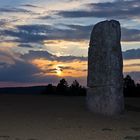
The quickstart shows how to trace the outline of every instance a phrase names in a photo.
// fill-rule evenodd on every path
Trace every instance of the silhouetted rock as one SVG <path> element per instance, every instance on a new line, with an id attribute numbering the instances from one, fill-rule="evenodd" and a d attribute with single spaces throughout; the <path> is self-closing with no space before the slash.
<path id="1" fill-rule="evenodd" d="M 121 113 L 124 109 L 123 92 L 123 78 L 122 71 L 123 65 L 121 47 L 120 42 L 121 34 L 120 25 L 118 21 L 112 20 L 110 21 L 104 21 L 99 23 L 95 25 L 91 34 L 88 56 L 88 75 L 87 84 L 89 88 L 87 90 L 87 103 L 90 110 L 96 113 L 104 114 L 108 115 L 112 115 Z"/>

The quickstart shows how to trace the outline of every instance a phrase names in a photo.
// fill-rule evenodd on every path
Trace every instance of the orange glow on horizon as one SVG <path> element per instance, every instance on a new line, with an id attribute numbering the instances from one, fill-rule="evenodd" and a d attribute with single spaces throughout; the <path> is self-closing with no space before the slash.
<path id="1" fill-rule="evenodd" d="M 123 66 L 123 71 L 126 72 L 139 71 L 140 71 L 140 59 L 132 59 L 128 60 L 124 60 L 123 62 L 124 68 Z"/>
<path id="2" fill-rule="evenodd" d="M 67 62 L 59 61 L 52 61 L 44 59 L 35 59 L 30 62 L 41 70 L 40 76 L 53 75 L 63 77 L 82 77 L 86 75 L 86 72 L 85 67 L 87 64 L 88 63 L 84 61 L 80 61 L 76 60 Z"/>
<path id="3" fill-rule="evenodd" d="M 35 59 L 31 61 L 31 63 L 40 69 L 41 73 L 40 73 L 35 76 L 46 76 L 48 75 L 62 77 L 86 77 L 87 75 L 87 63 L 86 61 L 82 61 L 76 60 L 70 61 L 64 62 L 66 61 L 60 61 L 54 60 L 52 61 L 41 58 L 39 59 Z M 124 64 L 123 71 L 125 72 L 140 71 L 140 59 L 134 59 L 132 60 L 124 60 Z"/>

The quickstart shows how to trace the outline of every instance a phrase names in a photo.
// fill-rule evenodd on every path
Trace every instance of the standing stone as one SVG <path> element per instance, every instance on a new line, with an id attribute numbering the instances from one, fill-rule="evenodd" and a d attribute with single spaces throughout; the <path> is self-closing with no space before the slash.
<path id="1" fill-rule="evenodd" d="M 110 20 L 112 21 L 104 21 L 96 24 L 93 29 L 91 35 L 89 46 L 88 59 L 88 68 L 87 87 L 88 85 L 87 94 L 87 103 L 88 107 L 92 112 L 107 115 L 113 115 L 122 113 L 124 109 L 123 88 L 123 76 L 122 72 L 123 64 L 121 48 L 120 41 L 121 35 L 121 31 L 119 22 L 114 20 Z"/>

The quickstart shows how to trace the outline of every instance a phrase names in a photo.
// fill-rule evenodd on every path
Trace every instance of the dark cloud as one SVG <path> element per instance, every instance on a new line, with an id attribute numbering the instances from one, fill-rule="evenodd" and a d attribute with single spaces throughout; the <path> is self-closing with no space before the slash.
<path id="1" fill-rule="evenodd" d="M 16 61 L 14 65 L 12 65 L 7 68 L 4 67 L 0 68 L 0 81 L 9 81 L 13 82 L 11 81 L 16 82 L 27 82 L 27 83 L 32 81 L 35 80 L 35 79 L 33 75 L 34 74 L 40 71 L 34 66 L 26 62 L 18 61 Z"/>
<path id="2" fill-rule="evenodd" d="M 58 11 L 57 15 L 67 18 L 74 18 L 85 17 L 89 17 L 106 18 L 111 18 L 124 19 L 135 18 L 139 18 L 140 14 L 140 4 L 139 0 L 135 0 L 131 1 L 117 1 L 113 2 L 97 3 L 92 3 L 88 4 L 85 6 L 85 10 L 81 10 L 65 11 Z"/>
<path id="3" fill-rule="evenodd" d="M 29 48 L 33 48 L 33 46 L 29 44 L 23 43 L 22 43 L 17 46 L 19 47 L 24 47 Z"/>
<path id="4" fill-rule="evenodd" d="M 37 8 L 41 8 L 35 5 L 29 4 L 25 4 L 20 6 L 26 7 Z"/>
<path id="5" fill-rule="evenodd" d="M 55 19 L 54 15 L 56 14 L 53 15 L 52 13 L 52 15 L 40 16 L 37 18 L 40 19 L 44 20 L 49 19 Z"/>
<path id="6" fill-rule="evenodd" d="M 33 13 L 29 10 L 28 10 L 21 8 L 13 8 L 9 7 L 7 8 L 0 8 L 0 12 L 13 13 Z"/>
<path id="7" fill-rule="evenodd" d="M 140 59 L 140 49 L 130 49 L 132 50 L 128 50 L 124 52 L 123 53 L 123 59 Z"/>
<path id="8" fill-rule="evenodd" d="M 3 34 L 9 36 L 17 38 L 13 41 L 24 43 L 35 43 L 36 41 L 36 43 L 44 40 L 48 38 L 47 37 L 46 35 L 42 35 L 38 33 L 35 34 L 35 33 L 28 32 L 20 30 L 7 30 L 3 31 Z"/>
<path id="9" fill-rule="evenodd" d="M 14 30 L 16 29 L 12 30 L 6 30 L 2 31 L 4 32 L 4 36 L 5 35 L 11 36 L 17 38 L 16 41 L 19 42 L 26 43 L 24 42 L 29 43 L 35 43 L 40 42 L 44 40 L 48 39 L 49 34 L 51 35 L 54 30 L 55 33 L 55 28 L 53 31 L 53 27 L 48 25 L 23 25 L 15 27 L 18 29 Z"/>
<path id="10" fill-rule="evenodd" d="M 87 70 L 83 69 L 85 70 L 78 68 L 73 68 L 73 66 L 58 66 L 58 69 L 59 67 L 61 71 L 70 70 L 80 71 L 84 71 L 84 72 L 88 70 L 86 69 Z M 70 73 L 72 72 L 67 72 Z"/>
<path id="11" fill-rule="evenodd" d="M 43 58 L 47 60 L 53 61 L 57 60 L 58 61 L 65 62 L 69 62 L 77 60 L 78 61 L 87 61 L 87 57 L 83 57 L 73 56 L 59 56 L 59 57 L 55 55 L 53 55 L 50 53 L 46 51 L 36 51 L 30 50 L 29 53 L 22 55 L 21 58 L 25 60 L 29 60 Z"/>
<path id="12" fill-rule="evenodd" d="M 27 60 L 31 60 L 37 58 L 42 58 L 52 61 L 56 60 L 58 61 L 67 62 L 76 61 L 74 60 L 79 61 L 87 61 L 87 57 L 70 56 L 59 56 L 59 57 L 55 55 L 53 55 L 50 53 L 46 51 L 36 51 L 30 50 L 29 53 L 22 55 L 21 56 L 22 59 Z M 127 60 L 128 59 L 140 59 L 140 49 L 133 49 L 125 51 L 123 53 L 123 59 Z"/>
<path id="13" fill-rule="evenodd" d="M 57 57 L 58 62 L 59 61 L 68 62 L 76 60 L 79 61 L 87 61 L 87 57 L 83 57 L 73 56 L 59 56 L 61 57 Z"/>
<path id="14" fill-rule="evenodd" d="M 0 27 L 4 26 L 7 22 L 6 20 L 2 19 L 0 19 Z"/>
<path id="15" fill-rule="evenodd" d="M 132 29 L 122 28 L 122 41 L 140 41 L 140 30 L 138 29 Z"/>
<path id="16" fill-rule="evenodd" d="M 31 49 L 32 47 L 33 49 L 36 48 L 42 49 L 44 46 L 39 43 L 24 43 L 20 42 L 17 46 L 17 47 L 26 48 L 30 49 L 29 48 Z M 13 42 L 14 42 L 14 41 L 13 40 Z"/>
<path id="17" fill-rule="evenodd" d="M 3 67 L 2 69 L 0 66 L 0 81 L 3 82 L 9 82 L 30 83 L 44 83 L 42 82 L 49 83 L 55 83 L 57 82 L 59 78 L 56 76 L 50 76 L 48 75 L 43 77 L 41 76 L 37 76 L 35 75 L 41 72 L 36 66 L 35 66 L 30 63 L 26 62 L 18 61 L 14 64 L 16 65 L 11 65 L 10 67 L 6 68 Z M 47 70 L 45 71 L 50 73 L 53 70 L 48 70 L 50 69 Z"/>
<path id="18" fill-rule="evenodd" d="M 93 25 L 81 26 L 83 25 L 66 25 L 62 24 L 63 28 L 64 29 L 60 29 L 54 26 L 46 25 L 41 25 L 35 24 L 37 25 L 21 25 L 16 27 L 16 29 L 6 30 L 1 31 L 1 35 L 6 36 L 10 36 L 16 38 L 13 41 L 19 42 L 24 44 L 25 43 L 42 43 L 42 41 L 47 40 L 61 40 L 59 39 L 67 40 L 71 40 L 75 41 L 82 40 L 89 40 L 91 31 L 92 31 Z M 129 29 L 122 27 L 122 41 L 140 41 L 140 30 L 138 29 Z"/>
<path id="19" fill-rule="evenodd" d="M 30 60 L 42 58 L 49 60 L 56 60 L 57 57 L 54 55 L 53 55 L 46 51 L 36 51 L 30 50 L 29 53 L 27 53 L 21 56 L 22 59 L 26 60 Z"/>
<path id="20" fill-rule="evenodd" d="M 16 27 L 17 29 L 8 30 L 4 30 L 3 32 L 3 36 L 11 36 L 16 38 L 16 40 L 15 41 L 23 43 L 35 43 L 40 42 L 40 43 L 45 40 L 57 40 L 61 39 L 68 40 L 77 40 L 88 39 L 90 34 L 90 32 L 92 28 L 93 27 L 89 25 L 89 26 L 71 25 L 64 25 L 62 26 L 69 27 L 69 29 L 60 29 L 53 26 L 47 25 L 21 25 Z"/>
<path id="21" fill-rule="evenodd" d="M 136 63 L 138 64 L 126 64 L 125 67 L 131 67 L 136 66 L 140 66 L 140 63 Z"/>
<path id="22" fill-rule="evenodd" d="M 3 82 L 11 82 L 28 83 L 41 83 L 46 82 L 44 83 L 49 83 L 53 82 L 53 83 L 57 82 L 59 78 L 56 76 L 48 76 L 50 75 L 42 76 L 36 76 L 41 73 L 43 72 L 37 67 L 31 63 L 30 62 L 31 59 L 39 58 L 38 56 L 37 58 L 37 53 L 40 53 L 37 51 L 36 53 L 30 52 L 28 54 L 22 55 L 21 56 L 20 60 L 17 60 L 13 58 L 11 57 L 13 56 L 9 56 L 14 60 L 11 60 L 15 62 L 13 63 L 0 62 L 0 81 Z M 54 69 L 49 69 L 49 65 L 47 69 L 46 67 L 45 75 L 47 73 L 53 73 L 55 72 Z M 47 54 L 47 52 L 45 53 L 44 51 L 44 54 Z M 33 55 L 34 53 L 34 57 Z M 43 52 L 42 53 L 43 55 Z M 50 55 L 51 57 L 51 54 Z M 49 56 L 48 57 L 49 59 Z"/>
<path id="23" fill-rule="evenodd" d="M 49 25 L 47 25 L 34 24 L 30 25 L 21 25 L 17 26 L 17 29 L 23 32 L 26 32 L 34 34 L 41 33 L 47 33 L 45 32 L 49 31 L 50 27 L 51 28 L 53 27 Z"/>

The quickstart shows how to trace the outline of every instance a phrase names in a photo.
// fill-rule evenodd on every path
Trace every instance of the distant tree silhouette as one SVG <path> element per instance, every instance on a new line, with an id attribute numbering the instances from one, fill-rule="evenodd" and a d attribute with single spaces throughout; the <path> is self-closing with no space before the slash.
<path id="1" fill-rule="evenodd" d="M 72 86 L 69 86 L 67 81 L 65 79 L 61 79 L 57 85 L 58 86 L 53 86 L 52 84 L 48 84 L 45 89 L 42 93 L 42 94 L 49 95 L 55 95 L 53 94 L 58 95 L 73 96 L 85 96 L 86 94 L 86 88 L 82 87 L 77 80 L 74 80 L 71 85 Z"/>
<path id="2" fill-rule="evenodd" d="M 66 80 L 65 79 L 61 79 L 56 88 L 57 92 L 63 94 L 67 94 L 68 90 L 68 84 Z"/>
<path id="3" fill-rule="evenodd" d="M 86 95 L 86 89 L 80 85 L 78 81 L 76 80 L 74 80 L 70 87 L 70 94 L 73 95 L 77 96 L 78 95 Z"/>
<path id="4" fill-rule="evenodd" d="M 52 84 L 48 84 L 46 88 L 46 89 L 48 93 L 49 94 L 54 92 L 53 89 L 53 85 Z"/>
<path id="5" fill-rule="evenodd" d="M 133 79 L 128 75 L 124 78 L 124 88 L 129 88 L 130 89 L 135 88 L 135 83 Z"/>
<path id="6" fill-rule="evenodd" d="M 76 80 L 75 79 L 71 85 L 71 88 L 79 88 L 80 86 L 79 82 Z"/>
<path id="7" fill-rule="evenodd" d="M 48 84 L 45 89 L 42 93 L 43 94 L 55 94 L 56 90 L 56 87 L 51 84 Z"/>
<path id="8" fill-rule="evenodd" d="M 137 88 L 140 88 L 140 84 L 138 82 L 136 85 Z"/>
<path id="9" fill-rule="evenodd" d="M 136 96 L 139 97 L 140 97 L 140 83 L 137 83 L 136 85 L 136 89 L 135 87 L 136 91 L 134 92 L 136 92 Z"/>
<path id="10" fill-rule="evenodd" d="M 132 76 L 127 75 L 124 79 L 123 90 L 124 88 L 124 96 L 127 97 L 140 97 L 140 85 L 139 87 L 140 84 L 137 83 L 136 85 L 134 81 L 131 77 Z"/>
<path id="11" fill-rule="evenodd" d="M 86 94 L 86 88 L 81 86 L 77 80 L 74 80 L 70 86 L 69 86 L 67 81 L 65 79 L 61 79 L 57 85 L 58 86 L 53 86 L 52 84 L 48 84 L 45 89 L 42 93 L 42 94 L 51 95 L 57 95 L 74 96 L 85 96 Z M 132 76 L 127 75 L 124 79 L 123 86 L 123 90 L 125 98 L 126 97 L 140 97 L 140 83 L 136 83 L 136 85 L 134 81 L 131 77 Z"/>

